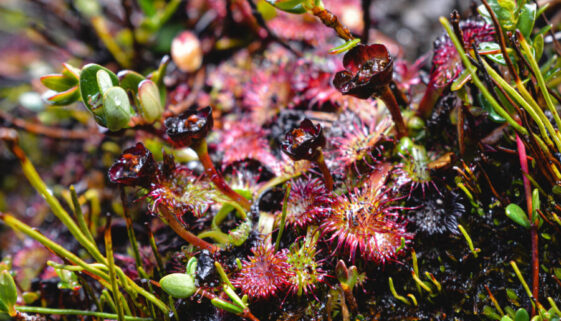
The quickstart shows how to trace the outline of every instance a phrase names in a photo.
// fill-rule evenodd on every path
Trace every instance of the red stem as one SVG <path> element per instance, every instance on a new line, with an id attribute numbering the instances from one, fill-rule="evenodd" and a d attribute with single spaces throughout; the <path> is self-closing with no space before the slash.
<path id="1" fill-rule="evenodd" d="M 417 115 L 427 120 L 430 116 L 436 103 L 441 95 L 443 91 L 444 87 L 438 87 L 433 79 L 431 79 L 428 84 L 424 94 L 418 106 L 417 111 Z"/>
<path id="2" fill-rule="evenodd" d="M 218 190 L 219 190 L 225 195 L 229 198 L 241 205 L 246 211 L 250 211 L 251 204 L 248 199 L 247 199 L 230 188 L 228 184 L 224 180 L 222 176 L 216 169 L 208 153 L 207 145 L 204 139 L 198 146 L 194 148 L 198 155 L 200 161 L 205 169 L 205 173 L 210 179 Z"/>
<path id="3" fill-rule="evenodd" d="M 174 215 L 164 206 L 158 206 L 159 211 L 165 219 L 170 227 L 182 238 L 189 243 L 196 247 L 200 249 L 206 249 L 213 253 L 218 252 L 219 248 L 201 239 L 195 235 L 188 231 L 179 223 Z"/>
<path id="4" fill-rule="evenodd" d="M 407 136 L 407 129 L 404 122 L 402 117 L 400 108 L 393 93 L 387 84 L 381 91 L 379 96 L 384 102 L 390 113 L 396 128 L 398 138 L 401 138 Z"/>
<path id="5" fill-rule="evenodd" d="M 332 176 L 330 173 L 329 169 L 326 164 L 324 158 L 323 154 L 320 149 L 320 153 L 316 161 L 323 175 L 324 181 L 326 187 L 329 191 L 333 191 L 333 185 L 334 185 Z"/>
<path id="6" fill-rule="evenodd" d="M 531 237 L 532 259 L 532 294 L 536 301 L 538 300 L 539 278 L 538 236 L 537 233 L 537 218 L 533 217 L 531 188 L 528 176 L 529 175 L 526 151 L 523 141 L 517 134 L 516 136 L 517 144 L 522 172 L 523 172 L 523 181 L 525 192 L 528 214 L 531 224 Z M 532 311 L 533 316 L 535 313 L 535 309 L 533 306 Z"/>

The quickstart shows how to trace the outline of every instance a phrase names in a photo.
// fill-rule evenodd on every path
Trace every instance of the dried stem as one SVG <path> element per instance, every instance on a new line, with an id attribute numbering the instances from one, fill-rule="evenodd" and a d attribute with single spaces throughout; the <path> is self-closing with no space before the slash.
<path id="1" fill-rule="evenodd" d="M 46 126 L 21 119 L 13 116 L 7 113 L 0 111 L 0 119 L 4 119 L 8 123 L 16 127 L 24 130 L 30 133 L 56 139 L 81 140 L 86 140 L 93 137 L 100 134 L 98 132 L 89 130 L 70 130 L 61 128 Z"/>

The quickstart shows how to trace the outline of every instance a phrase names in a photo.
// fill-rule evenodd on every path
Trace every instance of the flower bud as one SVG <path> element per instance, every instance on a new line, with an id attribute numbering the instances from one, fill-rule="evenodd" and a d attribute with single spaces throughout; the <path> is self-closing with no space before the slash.
<path id="1" fill-rule="evenodd" d="M 137 186 L 135 185 L 145 186 L 149 184 L 158 173 L 157 165 L 150 151 L 144 147 L 143 143 L 137 143 L 136 146 L 126 149 L 117 161 L 113 164 L 109 170 L 109 178 L 111 182 L 131 186 Z"/>
<path id="2" fill-rule="evenodd" d="M 171 53 L 172 59 L 179 69 L 185 72 L 193 72 L 201 67 L 203 54 L 199 40 L 191 31 L 183 31 L 173 39 L 171 47 Z"/>
<path id="3" fill-rule="evenodd" d="M 361 99 L 366 99 L 373 95 L 379 94 L 381 90 L 391 82 L 393 71 L 393 60 L 390 56 L 386 46 L 380 44 L 364 45 L 360 44 L 355 47 L 346 53 L 343 59 L 343 63 L 346 70 L 336 73 L 333 84 L 342 94 L 354 96 Z"/>
<path id="4" fill-rule="evenodd" d="M 210 106 L 208 106 L 199 110 L 189 110 L 176 117 L 170 117 L 165 120 L 166 132 L 169 137 L 179 146 L 184 147 L 189 147 L 198 143 L 207 136 L 208 132 L 212 129 L 213 123 L 212 110 Z"/>
<path id="5" fill-rule="evenodd" d="M 197 289 L 194 282 L 193 277 L 187 274 L 181 273 L 173 273 L 163 277 L 160 281 L 160 285 L 163 290 L 170 295 L 175 298 L 187 298 L 193 295 Z"/>
<path id="6" fill-rule="evenodd" d="M 319 155 L 320 149 L 326 145 L 326 140 L 324 134 L 323 136 L 321 125 L 314 126 L 311 120 L 307 119 L 304 119 L 299 126 L 286 134 L 285 139 L 282 143 L 282 150 L 295 161 L 306 159 L 304 160 L 314 161 Z"/>
<path id="7" fill-rule="evenodd" d="M 161 103 L 160 98 L 158 87 L 156 85 L 153 81 L 146 79 L 141 82 L 138 86 L 138 99 L 140 103 L 140 112 L 142 116 L 147 122 L 151 123 L 157 120 L 162 116 L 164 109 Z"/>

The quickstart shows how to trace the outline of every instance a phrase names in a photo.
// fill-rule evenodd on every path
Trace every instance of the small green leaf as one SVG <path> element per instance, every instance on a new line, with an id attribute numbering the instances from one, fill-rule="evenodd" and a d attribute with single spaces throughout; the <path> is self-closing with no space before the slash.
<path id="1" fill-rule="evenodd" d="M 49 89 L 59 92 L 65 91 L 77 85 L 78 81 L 75 79 L 67 77 L 61 74 L 51 74 L 40 77 L 40 80 L 43 85 Z"/>
<path id="2" fill-rule="evenodd" d="M 478 98 L 480 102 L 482 108 L 488 113 L 490 118 L 494 121 L 500 123 L 504 123 L 505 119 L 498 114 L 494 109 L 493 107 L 482 94 L 478 94 Z"/>
<path id="3" fill-rule="evenodd" d="M 126 90 L 132 92 L 135 96 L 138 92 L 138 87 L 141 82 L 147 78 L 142 75 L 132 70 L 122 70 L 117 74 L 119 81 L 120 86 Z"/>
<path id="4" fill-rule="evenodd" d="M 187 274 L 181 273 L 173 273 L 163 277 L 160 281 L 160 285 L 163 290 L 170 295 L 175 298 L 187 298 L 191 296 L 195 293 L 197 289 L 195 285 L 193 277 Z"/>
<path id="5" fill-rule="evenodd" d="M 163 81 L 168 66 L 171 59 L 169 55 L 165 55 L 161 60 L 158 69 L 150 74 L 148 77 L 157 85 L 160 92 L 160 96 L 161 104 L 165 106 L 166 102 L 166 94 L 167 92 L 166 87 Z"/>
<path id="6" fill-rule="evenodd" d="M 108 89 L 103 97 L 103 110 L 105 122 L 105 126 L 112 131 L 116 131 L 126 127 L 127 127 L 130 118 L 135 114 L 130 105 L 129 98 L 125 90 L 120 87 L 112 87 Z"/>
<path id="7" fill-rule="evenodd" d="M 533 29 L 536 18 L 537 6 L 533 3 L 531 4 L 526 4 L 521 8 L 520 13 L 518 20 L 517 27 L 526 39 L 530 39 L 531 34 Z"/>
<path id="8" fill-rule="evenodd" d="M 505 315 L 499 320 L 502 321 L 513 321 L 509 316 Z"/>
<path id="9" fill-rule="evenodd" d="M 160 97 L 158 88 L 155 83 L 148 79 L 144 79 L 138 86 L 138 93 L 137 97 L 140 104 L 140 111 L 143 117 L 147 122 L 151 123 L 157 120 L 162 116 L 164 109 L 160 101 Z"/>
<path id="10" fill-rule="evenodd" d="M 539 61 L 541 58 L 543 53 L 544 45 L 544 38 L 543 34 L 538 34 L 534 39 L 533 44 L 533 48 L 535 53 L 535 57 L 536 61 Z"/>
<path id="11" fill-rule="evenodd" d="M 521 308 L 517 310 L 515 316 L 514 321 L 529 321 L 530 319 L 528 312 L 525 309 Z"/>
<path id="12" fill-rule="evenodd" d="M 351 40 L 346 42 L 339 46 L 330 49 L 329 53 L 332 54 L 338 54 L 343 53 L 351 49 L 360 43 L 360 39 L 358 38 Z"/>
<path id="13" fill-rule="evenodd" d="M 470 70 L 464 69 L 458 78 L 456 78 L 452 84 L 451 89 L 451 91 L 455 91 L 459 90 L 471 79 L 471 75 L 469 71 Z"/>
<path id="14" fill-rule="evenodd" d="M 522 208 L 520 208 L 517 204 L 511 203 L 506 207 L 505 212 L 507 216 L 508 217 L 516 223 L 525 228 L 528 229 L 531 227 L 530 221 L 529 221 L 528 217 Z"/>
<path id="15" fill-rule="evenodd" d="M 62 92 L 48 92 L 43 96 L 47 103 L 52 105 L 61 106 L 68 105 L 77 101 L 80 99 L 80 94 L 77 86 L 76 86 Z"/>
<path id="16" fill-rule="evenodd" d="M 198 261 L 196 257 L 191 257 L 188 261 L 186 267 L 186 273 L 194 278 L 196 274 L 197 265 Z"/>
<path id="17" fill-rule="evenodd" d="M 98 86 L 101 94 L 103 95 L 109 88 L 113 87 L 113 84 L 110 75 L 104 70 L 101 69 L 97 71 L 96 76 Z"/>
<path id="18" fill-rule="evenodd" d="M 506 65 L 506 62 L 503 56 L 500 52 L 500 47 L 498 43 L 492 42 L 484 42 L 479 45 L 478 50 L 479 54 L 485 55 L 494 62 L 504 66 Z M 492 53 L 494 52 L 499 52 L 497 53 Z"/>
<path id="19" fill-rule="evenodd" d="M 80 75 L 80 69 L 73 66 L 67 63 L 62 63 L 63 67 L 62 74 L 65 76 L 76 80 L 76 83 L 78 83 Z"/>
<path id="20" fill-rule="evenodd" d="M 17 289 L 14 281 L 9 271 L 5 270 L 0 273 L 0 300 L 7 309 L 7 311 L 11 316 L 15 316 L 15 311 L 14 307 L 17 301 Z"/>
<path id="21" fill-rule="evenodd" d="M 106 122 L 103 118 L 102 111 L 96 109 L 99 109 L 99 102 L 102 95 L 97 80 L 97 72 L 100 70 L 105 70 L 109 75 L 113 86 L 117 86 L 119 83 L 118 77 L 108 69 L 96 64 L 89 64 L 84 66 L 80 73 L 80 79 L 79 83 L 82 100 L 86 106 L 96 116 L 96 121 L 102 125 Z"/>
<path id="22" fill-rule="evenodd" d="M 306 10 L 302 4 L 305 0 L 266 0 L 267 2 L 273 6 L 278 9 L 289 13 L 298 14 L 302 14 L 306 12 Z"/>

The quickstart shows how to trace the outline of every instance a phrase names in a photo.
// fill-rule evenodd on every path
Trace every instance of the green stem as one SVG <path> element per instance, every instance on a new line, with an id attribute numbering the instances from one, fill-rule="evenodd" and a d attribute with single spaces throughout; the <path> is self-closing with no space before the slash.
<path id="1" fill-rule="evenodd" d="M 526 293 L 531 300 L 532 302 L 533 307 L 534 305 L 534 298 L 532 293 L 528 285 L 524 279 L 515 261 L 510 261 L 510 265 L 511 265 L 515 273 L 522 285 L 526 292 Z"/>
<path id="2" fill-rule="evenodd" d="M 473 242 L 471 238 L 465 229 L 461 224 L 458 224 L 458 227 L 460 231 L 466 240 L 467 243 L 470 250 L 473 254 L 476 259 L 478 256 L 476 249 L 474 247 Z"/>
<path id="3" fill-rule="evenodd" d="M 286 189 L 283 201 L 282 211 L 281 222 L 280 220 L 279 230 L 275 243 L 275 251 L 278 251 L 280 244 L 281 238 L 284 231 L 285 226 L 286 222 L 287 210 L 288 199 L 290 194 L 291 189 L 291 185 L 289 182 L 286 187 Z"/>
<path id="4" fill-rule="evenodd" d="M 6 214 L 0 214 L 0 219 L 13 229 L 21 232 L 34 239 L 53 252 L 57 255 L 68 260 L 72 263 L 80 266 L 87 272 L 96 277 L 96 280 L 102 284 L 105 288 L 111 288 L 109 281 L 109 276 L 101 270 L 106 268 L 106 264 L 104 263 L 98 267 L 87 263 L 79 258 L 74 254 L 46 237 L 34 229 L 10 215 Z M 148 292 L 133 282 L 130 278 L 126 277 L 120 268 L 116 267 L 116 271 L 124 283 L 128 283 L 123 287 L 130 286 L 134 292 L 135 291 L 140 294 L 160 308 L 165 313 L 170 312 L 166 305 L 152 294 Z"/>
<path id="5" fill-rule="evenodd" d="M 203 139 L 198 146 L 194 147 L 195 150 L 198 155 L 200 161 L 205 169 L 205 173 L 210 180 L 212 181 L 216 188 L 226 196 L 241 205 L 245 210 L 245 211 L 249 211 L 251 207 L 250 201 L 230 188 L 220 173 L 216 169 L 208 153 L 207 143 L 205 139 Z"/>
<path id="6" fill-rule="evenodd" d="M 16 306 L 16 310 L 20 312 L 31 313 L 43 314 L 54 315 L 66 315 L 87 316 L 91 316 L 106 319 L 117 320 L 118 316 L 116 314 L 101 312 L 88 311 L 72 309 L 60 309 L 39 307 L 23 306 Z M 125 316 L 123 320 L 130 321 L 151 321 L 154 319 L 139 317 Z"/>
<path id="7" fill-rule="evenodd" d="M 131 244 L 133 255 L 134 256 L 137 269 L 142 278 L 146 278 L 146 275 L 142 275 L 141 270 L 143 271 L 142 267 L 142 263 L 139 250 L 138 245 L 133 226 L 131 217 L 128 211 L 126 200 L 125 187 L 120 185 L 120 196 L 123 208 L 123 214 L 125 218 L 129 240 Z"/>
<path id="8" fill-rule="evenodd" d="M 70 187 L 70 191 L 72 200 L 72 202 L 74 209 L 74 213 L 78 222 L 78 224 L 83 234 L 88 238 L 91 243 L 95 244 L 95 241 L 90 231 L 89 230 L 82 211 L 75 188 L 72 184 Z"/>
<path id="9" fill-rule="evenodd" d="M 526 129 L 517 123 L 499 104 L 494 98 L 477 75 L 477 68 L 469 61 L 463 48 L 463 46 L 457 38 L 448 20 L 444 17 L 440 17 L 440 21 L 453 43 L 458 52 L 464 66 L 471 76 L 473 83 L 476 85 L 483 95 L 490 103 L 495 111 L 507 121 L 509 125 L 522 135 L 526 137 L 528 133 Z"/>
<path id="10" fill-rule="evenodd" d="M 488 73 L 500 86 L 526 110 L 530 116 L 537 124 L 541 134 L 545 140 L 550 146 L 551 141 L 544 127 L 546 127 L 554 141 L 558 150 L 561 150 L 561 141 L 555 131 L 551 123 L 540 108 L 537 108 L 527 101 L 502 77 L 484 60 L 482 60 L 485 68 Z M 516 87 L 522 92 L 526 92 L 521 83 L 523 90 L 521 90 L 520 86 Z"/>
<path id="11" fill-rule="evenodd" d="M 107 218 L 107 222 L 104 234 L 107 262 L 108 260 L 108 266 L 111 285 L 115 303 L 116 303 L 118 319 L 120 321 L 124 321 L 124 316 L 123 307 L 121 303 L 119 295 L 120 291 L 117 284 L 116 272 L 115 271 L 114 258 L 112 246 L 111 227 L 111 218 L 109 215 Z"/>
<path id="12" fill-rule="evenodd" d="M 529 63 L 535 76 L 547 106 L 551 113 L 552 113 L 555 120 L 558 128 L 561 128 L 561 119 L 553 103 L 553 101 L 549 93 L 544 79 L 538 64 L 534 57 L 530 48 L 527 42 L 523 36 L 519 33 L 516 34 L 519 36 L 520 43 L 523 50 L 527 57 Z"/>

